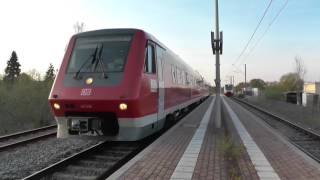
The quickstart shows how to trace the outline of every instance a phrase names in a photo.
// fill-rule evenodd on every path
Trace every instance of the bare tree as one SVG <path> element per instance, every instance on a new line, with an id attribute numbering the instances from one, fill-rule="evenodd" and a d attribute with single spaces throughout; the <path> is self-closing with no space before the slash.
<path id="1" fill-rule="evenodd" d="M 304 77 L 307 72 L 306 68 L 301 57 L 299 56 L 297 56 L 293 59 L 295 59 L 295 73 L 297 74 L 298 78 L 304 80 Z"/>
<path id="2" fill-rule="evenodd" d="M 300 56 L 297 56 L 293 59 L 295 59 L 295 75 L 296 73 L 295 83 L 297 91 L 303 91 L 304 79 L 304 77 L 307 71 L 302 59 Z M 300 93 L 298 93 L 297 96 L 297 104 L 301 104 L 302 101 L 301 100 Z"/>
<path id="3" fill-rule="evenodd" d="M 84 31 L 85 24 L 82 22 L 81 23 L 77 22 L 73 25 L 75 32 L 76 33 L 80 33 Z"/>
<path id="4" fill-rule="evenodd" d="M 41 73 L 35 69 L 32 69 L 28 71 L 27 74 L 33 79 L 37 81 L 41 81 Z"/>

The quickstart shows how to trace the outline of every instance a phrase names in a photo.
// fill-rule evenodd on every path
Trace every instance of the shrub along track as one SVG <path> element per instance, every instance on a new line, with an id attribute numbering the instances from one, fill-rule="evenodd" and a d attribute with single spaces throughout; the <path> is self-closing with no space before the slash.
<path id="1" fill-rule="evenodd" d="M 312 158 L 318 162 L 320 162 L 320 135 L 317 134 L 311 131 L 289 121 L 269 112 L 266 110 L 256 106 L 244 101 L 237 98 L 231 98 L 231 99 L 240 104 L 245 108 L 248 110 L 261 118 L 272 127 L 277 130 L 283 135 L 287 137 L 289 141 L 308 155 Z"/>

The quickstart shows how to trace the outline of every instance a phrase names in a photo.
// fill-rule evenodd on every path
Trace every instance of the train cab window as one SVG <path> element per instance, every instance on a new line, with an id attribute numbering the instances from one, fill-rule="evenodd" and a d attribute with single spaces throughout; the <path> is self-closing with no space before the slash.
<path id="1" fill-rule="evenodd" d="M 111 73 L 119 73 L 123 72 L 125 67 L 132 37 L 128 35 L 124 36 L 109 35 L 107 36 L 81 37 L 77 38 L 68 67 L 67 73 L 72 74 L 77 72 L 86 73 L 100 73 L 104 72 Z M 99 60 L 95 61 L 94 54 L 99 56 Z M 96 63 L 89 63 L 94 62 Z"/>
<path id="2" fill-rule="evenodd" d="M 147 51 L 145 63 L 144 72 L 148 73 L 152 73 L 152 74 L 156 73 L 155 55 L 155 51 L 154 46 L 153 46 L 149 44 L 148 43 L 147 49 Z"/>

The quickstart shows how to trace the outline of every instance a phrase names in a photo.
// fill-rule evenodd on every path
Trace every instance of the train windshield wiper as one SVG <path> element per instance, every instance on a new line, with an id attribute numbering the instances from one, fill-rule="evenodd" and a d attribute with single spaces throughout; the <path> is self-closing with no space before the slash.
<path id="1" fill-rule="evenodd" d="M 102 44 L 100 49 L 99 52 L 98 57 L 95 58 L 95 62 L 96 60 L 94 67 L 94 71 L 96 71 L 97 67 L 97 65 L 99 65 L 102 71 L 103 78 L 108 78 L 107 73 L 106 75 L 106 70 L 104 65 L 102 56 L 103 48 L 103 44 Z"/>
<path id="2" fill-rule="evenodd" d="M 91 64 L 93 64 L 96 60 L 96 56 L 99 49 L 99 48 L 98 44 L 94 51 L 84 62 L 80 67 L 78 71 L 74 74 L 74 78 L 76 79 L 80 79 L 83 77 L 79 77 L 79 75 L 84 66 L 92 59 Z"/>

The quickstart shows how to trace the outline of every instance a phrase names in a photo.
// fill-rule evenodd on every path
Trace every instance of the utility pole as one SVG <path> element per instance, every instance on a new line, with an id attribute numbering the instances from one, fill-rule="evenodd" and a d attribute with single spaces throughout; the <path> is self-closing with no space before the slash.
<path id="1" fill-rule="evenodd" d="M 245 66 L 245 91 L 246 89 L 247 85 L 246 81 L 247 83 L 246 78 L 246 64 L 244 64 Z"/>
<path id="2" fill-rule="evenodd" d="M 222 32 L 219 31 L 219 21 L 218 0 L 215 0 L 215 22 L 216 28 L 215 26 L 216 31 L 215 35 L 214 32 L 211 32 L 211 39 L 213 54 L 217 55 L 216 56 L 216 77 L 215 81 L 216 87 L 215 109 L 216 109 L 215 121 L 216 123 L 215 124 L 217 128 L 221 127 L 221 99 L 220 95 L 221 91 L 220 69 L 220 54 L 222 54 L 223 36 Z"/>
<path id="3" fill-rule="evenodd" d="M 232 76 L 233 78 L 232 77 L 233 81 L 232 85 L 234 86 L 235 85 L 234 76 L 235 75 Z"/>

